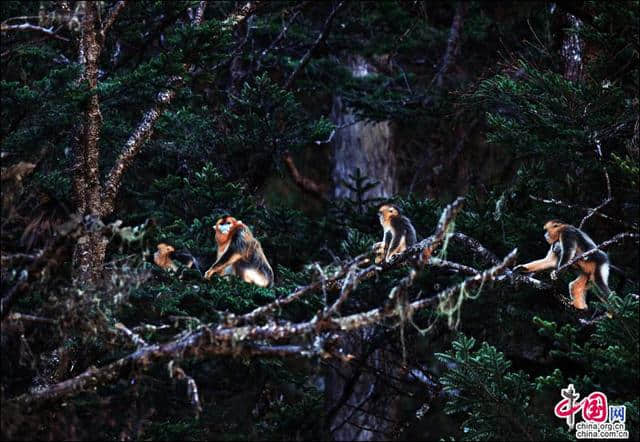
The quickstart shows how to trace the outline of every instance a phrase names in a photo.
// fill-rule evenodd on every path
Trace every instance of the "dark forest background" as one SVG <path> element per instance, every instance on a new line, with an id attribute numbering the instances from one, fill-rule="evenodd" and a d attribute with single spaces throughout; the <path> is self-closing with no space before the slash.
<path id="1" fill-rule="evenodd" d="M 605 392 L 611 405 L 626 405 L 626 424 L 633 441 L 640 435 L 638 253 L 640 150 L 638 1 L 479 2 L 367 1 L 168 2 L 142 1 L 2 1 L 0 7 L 2 206 L 1 432 L 4 439 L 277 440 L 378 440 L 383 439 L 572 440 L 576 435 L 552 412 L 569 382 L 583 397 L 596 390 Z M 563 270 L 556 282 L 545 272 L 528 277 L 510 272 L 514 266 L 546 255 L 542 225 L 555 217 L 580 227 L 605 248 L 612 262 L 624 272 L 611 275 L 612 295 L 605 299 L 589 291 L 587 312 L 572 308 L 567 287 L 576 272 Z M 171 273 L 154 266 L 152 256 L 161 241 L 193 255 L 205 271 L 215 260 L 213 225 L 226 213 L 243 221 L 260 241 L 276 275 L 274 288 L 259 288 L 229 277 L 204 281 L 196 270 L 183 266 Z M 383 234 L 375 211 L 389 201 L 411 219 L 430 261 L 407 252 L 396 264 L 373 268 L 364 259 Z"/>

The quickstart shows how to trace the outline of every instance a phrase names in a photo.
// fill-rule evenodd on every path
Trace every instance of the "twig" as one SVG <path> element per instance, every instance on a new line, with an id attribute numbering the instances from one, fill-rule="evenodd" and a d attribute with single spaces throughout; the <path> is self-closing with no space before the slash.
<path id="1" fill-rule="evenodd" d="M 456 232 L 451 235 L 451 239 L 463 243 L 483 259 L 492 264 L 495 265 L 500 262 L 499 258 L 485 247 L 478 241 L 474 238 L 470 237 L 465 234 L 458 232 Z M 501 281 L 507 278 L 512 278 L 515 283 L 520 283 L 532 286 L 537 289 L 550 289 L 552 286 L 529 275 L 514 273 L 509 271 L 497 278 Z"/>
<path id="2" fill-rule="evenodd" d="M 124 333 L 128 338 L 130 338 L 133 343 L 138 347 L 144 346 L 148 345 L 139 335 L 133 332 L 129 329 L 123 324 L 119 322 L 115 324 L 115 328 L 120 331 Z"/>
<path id="3" fill-rule="evenodd" d="M 315 181 L 301 174 L 296 165 L 291 154 L 288 151 L 283 154 L 283 160 L 289 171 L 294 182 L 303 190 L 310 194 L 319 198 L 324 201 L 327 201 L 326 189 Z"/>
<path id="4" fill-rule="evenodd" d="M 323 285 L 335 283 L 347 274 L 349 268 L 355 263 L 360 263 L 366 255 L 359 255 L 359 256 L 351 260 L 346 264 L 334 276 L 324 280 L 318 281 L 303 287 L 299 288 L 295 291 L 287 296 L 276 300 L 263 306 L 259 307 L 248 313 L 237 318 L 239 324 L 251 323 L 260 317 L 272 311 L 280 308 L 285 305 L 300 299 L 304 295 L 314 291 L 323 287 Z"/>
<path id="5" fill-rule="evenodd" d="M 7 320 L 22 321 L 27 321 L 39 323 L 54 324 L 54 325 L 58 323 L 58 321 L 53 319 L 20 313 L 11 313 L 7 318 Z"/>
<path id="6" fill-rule="evenodd" d="M 368 267 L 360 272 L 356 274 L 357 264 L 353 264 L 343 281 L 342 287 L 340 295 L 336 300 L 331 307 L 328 307 L 323 314 L 325 316 L 330 316 L 335 313 L 337 313 L 341 305 L 345 302 L 348 297 L 357 287 L 358 275 L 368 273 L 369 271 L 376 270 L 377 266 L 373 265 Z"/>
<path id="7" fill-rule="evenodd" d="M 565 207 L 570 209 L 574 209 L 581 210 L 589 212 L 593 209 L 575 205 L 551 198 L 546 199 L 532 195 L 528 195 L 531 199 L 547 204 L 552 204 Z M 602 218 L 619 224 L 629 228 L 636 229 L 639 227 L 635 224 L 629 224 L 626 222 L 612 217 L 599 212 L 596 212 L 593 214 Z"/>
<path id="8" fill-rule="evenodd" d="M 457 263 L 432 257 L 429 261 L 428 265 L 430 266 L 454 270 L 459 273 L 470 275 L 474 275 L 480 273 L 478 270 L 472 267 Z"/>
<path id="9" fill-rule="evenodd" d="M 438 87 L 442 86 L 444 76 L 448 71 L 452 63 L 459 51 L 459 38 L 467 6 L 465 1 L 459 1 L 457 4 L 447 43 L 447 47 L 438 71 L 430 83 L 434 84 Z"/>
<path id="10" fill-rule="evenodd" d="M 100 36 L 104 42 L 108 29 L 112 26 L 116 19 L 118 15 L 124 7 L 127 1 L 124 0 L 120 0 L 113 6 L 109 12 L 107 17 L 100 31 Z"/>
<path id="11" fill-rule="evenodd" d="M 256 65 L 256 70 L 259 71 L 262 65 L 262 63 L 267 54 L 284 38 L 289 28 L 300 13 L 301 13 L 302 8 L 309 2 L 305 1 L 297 5 L 297 9 L 292 15 L 288 22 L 284 24 L 282 29 L 278 36 L 276 37 L 268 47 L 261 52 Z"/>
<path id="12" fill-rule="evenodd" d="M 612 201 L 614 199 L 611 197 L 607 197 L 601 204 L 594 208 L 593 209 L 589 209 L 588 214 L 584 216 L 579 225 L 579 228 L 582 229 L 586 221 L 595 214 L 599 210 L 606 205 Z"/>
<path id="13" fill-rule="evenodd" d="M 288 78 L 283 87 L 286 90 L 290 89 L 294 81 L 299 74 L 306 66 L 322 42 L 326 39 L 333 20 L 338 11 L 342 9 L 346 3 L 345 0 L 342 0 L 331 12 L 328 16 L 321 32 L 312 46 L 305 54 L 296 68 Z"/>
<path id="14" fill-rule="evenodd" d="M 17 25 L 10 25 L 4 24 L 0 25 L 0 32 L 17 31 L 26 30 L 39 32 L 45 34 L 49 36 L 66 42 L 71 41 L 67 38 L 59 35 L 53 30 L 53 27 L 47 28 L 30 24 L 31 23 L 24 23 Z"/>
<path id="15" fill-rule="evenodd" d="M 146 332 L 144 331 L 155 332 L 161 330 L 173 328 L 171 325 L 165 324 L 160 325 L 146 324 L 141 324 L 141 325 L 134 327 L 133 330 L 135 332 Z"/>

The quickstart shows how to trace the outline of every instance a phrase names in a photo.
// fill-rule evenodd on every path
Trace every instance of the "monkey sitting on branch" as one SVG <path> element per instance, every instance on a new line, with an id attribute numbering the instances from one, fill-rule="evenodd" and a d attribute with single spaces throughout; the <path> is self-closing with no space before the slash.
<path id="1" fill-rule="evenodd" d="M 597 247 L 594 241 L 582 230 L 558 220 L 551 220 L 544 224 L 546 241 L 550 244 L 550 248 L 545 258 L 533 261 L 526 264 L 516 266 L 513 271 L 537 272 L 548 269 L 554 268 L 550 275 L 553 280 L 557 279 L 557 270 L 577 256 Z M 596 286 L 597 290 L 606 295 L 610 294 L 608 281 L 610 266 L 608 256 L 605 252 L 598 250 L 588 256 L 577 261 L 572 267 L 580 272 L 579 276 L 569 284 L 569 291 L 572 298 L 572 304 L 575 308 L 583 310 L 588 308 L 586 301 L 586 293 L 590 283 Z"/>
<path id="2" fill-rule="evenodd" d="M 378 209 L 379 221 L 383 228 L 383 241 L 374 244 L 373 250 L 376 255 L 375 263 L 378 264 L 384 261 L 389 262 L 393 256 L 401 253 L 417 242 L 416 232 L 410 220 L 405 216 L 401 215 L 399 210 L 396 206 L 385 204 Z"/>
<path id="3" fill-rule="evenodd" d="M 237 276 L 248 283 L 256 284 L 261 287 L 269 287 L 273 285 L 274 275 L 271 267 L 258 240 L 254 237 L 248 227 L 240 221 L 230 216 L 226 216 L 219 219 L 214 227 L 217 246 L 217 259 L 203 277 L 208 280 L 215 274 L 220 276 L 231 275 Z"/>

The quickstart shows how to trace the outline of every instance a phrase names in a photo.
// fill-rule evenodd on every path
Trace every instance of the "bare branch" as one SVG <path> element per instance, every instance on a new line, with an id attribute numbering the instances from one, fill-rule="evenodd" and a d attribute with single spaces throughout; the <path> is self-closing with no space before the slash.
<path id="1" fill-rule="evenodd" d="M 47 28 L 30 24 L 31 23 L 27 23 L 12 25 L 4 24 L 4 23 L 0 25 L 0 32 L 16 31 L 20 31 L 24 30 L 40 32 L 50 37 L 67 42 L 70 41 L 68 38 L 61 36 L 57 34 L 53 27 Z"/>
<path id="2" fill-rule="evenodd" d="M 113 212 L 115 204 L 115 198 L 120 187 L 123 175 L 135 157 L 152 134 L 155 124 L 176 95 L 176 87 L 182 84 L 183 79 L 179 76 L 174 76 L 169 79 L 169 88 L 158 93 L 154 103 L 150 109 L 144 114 L 141 121 L 125 143 L 123 150 L 109 173 L 103 189 L 103 199 L 100 214 L 104 217 Z M 196 26 L 200 24 L 203 18 L 206 5 L 206 1 L 201 1 L 193 20 L 192 25 Z M 186 71 L 190 70 L 192 66 L 185 66 Z"/>
<path id="3" fill-rule="evenodd" d="M 108 30 L 113 24 L 119 14 L 126 4 L 126 0 L 120 0 L 111 8 L 105 21 L 100 32 L 101 37 L 103 42 L 106 37 L 106 34 Z"/>
<path id="4" fill-rule="evenodd" d="M 551 198 L 546 199 L 534 196 L 535 195 L 528 195 L 531 199 L 547 204 L 552 204 L 565 207 L 570 209 L 574 209 L 581 210 L 589 212 L 593 209 L 575 205 Z M 597 212 L 593 214 L 604 219 L 611 221 L 629 228 L 636 229 L 639 227 L 635 224 L 630 224 L 624 221 L 620 220 L 599 212 Z"/>
<path id="5" fill-rule="evenodd" d="M 474 275 L 480 273 L 478 270 L 472 267 L 442 259 L 432 257 L 429 261 L 428 265 L 431 266 L 441 268 L 454 270 L 459 273 L 470 275 Z"/>
<path id="6" fill-rule="evenodd" d="M 332 21 L 337 13 L 343 8 L 346 3 L 345 0 L 342 0 L 331 12 L 328 16 L 321 32 L 312 46 L 305 54 L 296 68 L 292 73 L 284 84 L 283 89 L 290 89 L 294 81 L 301 71 L 305 68 L 320 45 L 326 38 L 330 29 Z"/>
<path id="7" fill-rule="evenodd" d="M 447 43 L 447 47 L 439 69 L 431 83 L 436 85 L 438 88 L 442 86 L 444 77 L 448 71 L 459 51 L 459 39 L 467 7 L 466 1 L 459 1 L 456 6 L 454 17 L 451 26 Z"/>
<path id="8" fill-rule="evenodd" d="M 291 25 L 301 12 L 302 8 L 308 4 L 308 1 L 305 1 L 298 5 L 297 6 L 297 10 L 292 14 L 290 19 L 284 24 L 280 33 L 272 42 L 268 47 L 261 52 L 256 64 L 256 70 L 259 71 L 261 67 L 262 63 L 264 59 L 271 50 L 285 37 L 288 30 Z"/>
<path id="9" fill-rule="evenodd" d="M 586 221 L 595 214 L 603 207 L 612 201 L 614 199 L 611 197 L 607 197 L 601 204 L 596 207 L 592 209 L 589 209 L 588 214 L 584 216 L 579 225 L 579 228 L 582 229 Z"/>
<path id="10" fill-rule="evenodd" d="M 52 324 L 54 325 L 58 323 L 58 321 L 53 319 L 31 315 L 19 313 L 11 313 L 7 318 L 7 320 L 20 321 L 27 321 L 31 322 L 40 323 Z"/>
<path id="11" fill-rule="evenodd" d="M 259 307 L 244 315 L 237 318 L 239 324 L 251 323 L 256 319 L 272 311 L 280 308 L 285 305 L 295 301 L 299 299 L 306 294 L 322 288 L 324 283 L 324 285 L 331 284 L 333 285 L 347 274 L 349 270 L 348 269 L 355 263 L 361 263 L 366 255 L 360 255 L 347 263 L 332 277 L 328 279 L 315 282 L 306 286 L 299 288 L 295 291 L 287 296 L 276 300 L 263 306 Z"/>
<path id="12" fill-rule="evenodd" d="M 463 243 L 478 255 L 491 264 L 496 265 L 500 260 L 494 253 L 490 251 L 478 241 L 474 238 L 470 237 L 463 233 L 456 232 L 451 235 L 451 239 Z M 537 289 L 548 289 L 552 287 L 551 285 L 534 278 L 530 275 L 507 272 L 510 278 L 513 278 L 514 282 L 532 286 Z M 506 275 L 502 275 L 497 279 L 501 280 L 506 278 Z"/>
<path id="13" fill-rule="evenodd" d="M 451 235 L 451 239 L 461 242 L 468 246 L 473 251 L 484 259 L 490 263 L 495 264 L 499 263 L 499 258 L 495 254 L 484 247 L 479 241 L 460 232 L 456 232 Z"/>
<path id="14" fill-rule="evenodd" d="M 148 345 L 143 338 L 142 338 L 137 334 L 133 332 L 124 325 L 125 324 L 120 323 L 116 323 L 115 326 L 116 329 L 122 332 L 138 347 L 144 346 Z"/>
<path id="15" fill-rule="evenodd" d="M 311 179 L 301 174 L 296 166 L 292 156 L 288 151 L 284 153 L 283 160 L 294 181 L 302 190 L 315 196 L 323 200 L 327 201 L 326 190 L 322 186 Z"/>

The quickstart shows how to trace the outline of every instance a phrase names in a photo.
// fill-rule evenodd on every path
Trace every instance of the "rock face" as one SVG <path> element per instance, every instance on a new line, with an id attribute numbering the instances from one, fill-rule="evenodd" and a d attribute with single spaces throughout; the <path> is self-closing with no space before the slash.
<path id="1" fill-rule="evenodd" d="M 361 121 L 343 102 L 342 96 L 334 96 L 331 118 L 338 128 L 333 139 L 333 161 L 332 174 L 333 188 L 332 197 L 353 199 L 354 193 L 346 184 L 353 184 L 350 175 L 354 175 L 359 167 L 361 175 L 381 183 L 364 195 L 368 198 L 375 197 L 387 198 L 393 196 L 397 191 L 397 167 L 394 146 L 393 124 L 389 121 L 375 122 Z M 348 65 L 354 77 L 365 77 L 374 73 L 376 69 L 360 56 L 350 58 Z"/>

